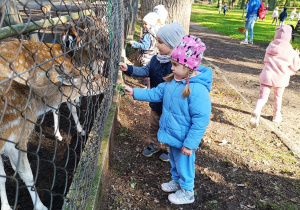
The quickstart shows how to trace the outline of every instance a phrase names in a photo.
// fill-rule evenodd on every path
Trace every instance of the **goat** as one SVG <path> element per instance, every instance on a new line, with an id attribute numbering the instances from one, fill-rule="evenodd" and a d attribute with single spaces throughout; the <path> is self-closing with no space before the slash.
<path id="1" fill-rule="evenodd" d="M 70 27 L 64 31 L 61 38 L 63 45 L 72 50 L 73 50 L 73 54 L 69 54 L 72 56 L 79 66 L 89 66 L 90 70 L 97 71 L 104 76 L 108 77 L 108 66 L 107 61 L 109 57 L 109 42 L 108 31 L 100 24 L 105 20 L 98 21 L 95 15 L 94 16 L 92 12 L 92 17 L 86 17 L 87 21 L 83 24 L 77 23 L 78 26 Z M 80 51 L 80 53 L 76 52 Z"/>
<path id="2" fill-rule="evenodd" d="M 23 84 L 29 84 L 35 87 L 39 87 L 45 85 L 50 81 L 54 83 L 58 82 L 57 78 L 58 74 L 53 68 L 53 64 L 59 65 L 63 65 L 67 69 L 75 69 L 72 60 L 66 55 L 64 55 L 64 47 L 58 44 L 38 43 L 34 42 L 22 41 L 22 43 L 17 40 L 13 41 L 5 42 L 0 43 L 0 66 L 0 71 L 1 75 L 8 78 L 12 78 L 16 81 Z M 68 101 L 68 106 L 70 109 L 73 117 L 76 124 L 77 130 L 81 135 L 85 135 L 85 132 L 82 127 L 78 119 L 76 108 Z M 57 139 L 61 141 L 62 137 L 59 131 L 58 119 L 58 115 L 55 110 L 53 110 L 54 122 L 54 132 Z M 15 50 L 8 50 L 13 49 Z"/>
<path id="3" fill-rule="evenodd" d="M 93 94 L 98 94 L 104 91 L 103 84 L 104 80 L 98 75 L 89 74 L 89 71 L 70 71 L 61 66 L 55 65 L 54 68 L 61 73 L 57 77 L 60 82 L 47 84 L 43 86 L 28 86 L 6 78 L 1 77 L 0 80 L 3 84 L 0 85 L 0 95 L 1 99 L 0 104 L 1 115 L 0 128 L 1 141 L 0 142 L 0 155 L 4 154 L 9 157 L 13 167 L 19 174 L 25 183 L 31 196 L 34 205 L 34 209 L 47 209 L 42 203 L 35 189 L 33 176 L 26 153 L 27 149 L 27 141 L 34 128 L 36 122 L 39 116 L 43 115 L 53 107 L 57 107 L 61 103 L 71 99 L 77 98 L 81 95 Z M 5 186 L 6 181 L 4 168 L 1 156 L 0 157 L 0 180 L 1 202 L 1 209 L 11 209 L 8 203 Z"/>
<path id="4" fill-rule="evenodd" d="M 42 6 L 41 9 L 45 15 L 46 18 L 49 13 L 49 16 L 50 20 L 51 18 L 51 5 L 44 5 L 46 6 Z"/>

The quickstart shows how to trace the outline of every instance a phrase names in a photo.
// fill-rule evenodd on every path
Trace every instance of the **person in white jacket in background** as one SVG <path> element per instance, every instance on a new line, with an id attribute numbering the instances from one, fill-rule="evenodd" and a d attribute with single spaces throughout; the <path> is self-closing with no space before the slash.
<path id="1" fill-rule="evenodd" d="M 276 7 L 274 10 L 272 15 L 273 19 L 271 26 L 272 24 L 273 26 L 274 21 L 276 21 L 275 24 L 277 27 L 278 16 L 279 18 L 278 9 L 280 8 Z"/>
<path id="2" fill-rule="evenodd" d="M 291 13 L 289 18 L 288 21 L 291 20 L 293 20 L 295 15 L 296 15 L 297 11 L 296 13 L 296 8 L 294 8 L 294 9 Z"/>

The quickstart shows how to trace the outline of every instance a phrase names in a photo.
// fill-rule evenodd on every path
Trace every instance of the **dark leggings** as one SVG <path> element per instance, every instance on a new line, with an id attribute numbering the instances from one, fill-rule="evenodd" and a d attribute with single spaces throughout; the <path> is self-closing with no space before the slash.
<path id="1" fill-rule="evenodd" d="M 276 19 L 275 25 L 276 23 L 277 25 L 278 18 L 279 17 L 274 17 L 272 23 L 273 24 Z"/>

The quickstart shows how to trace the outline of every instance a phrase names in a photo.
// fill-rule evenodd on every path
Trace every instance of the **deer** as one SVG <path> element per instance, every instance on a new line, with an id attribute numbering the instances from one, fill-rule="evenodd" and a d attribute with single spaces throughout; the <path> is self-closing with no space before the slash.
<path id="1" fill-rule="evenodd" d="M 79 71 L 70 70 L 61 65 L 54 65 L 55 70 L 58 72 L 57 78 L 59 82 L 45 84 L 41 86 L 35 86 L 22 84 L 10 78 L 4 77 L 0 77 L 0 107 L 1 111 L 0 120 L 0 133 L 1 137 L 0 146 L 0 183 L 1 209 L 7 210 L 11 209 L 8 202 L 5 185 L 6 179 L 3 162 L 1 155 L 7 155 L 13 168 L 20 176 L 25 183 L 30 194 L 35 209 L 40 210 L 47 210 L 41 201 L 36 191 L 34 180 L 27 156 L 27 142 L 34 128 L 37 121 L 38 117 L 43 115 L 54 107 L 58 107 L 61 103 L 78 97 L 81 95 L 95 95 L 104 92 L 104 84 L 108 81 L 97 74 L 92 73 L 87 70 Z"/>
<path id="2" fill-rule="evenodd" d="M 76 23 L 76 25 L 72 24 L 62 33 L 61 40 L 62 44 L 73 52 L 70 56 L 74 58 L 75 61 L 79 61 L 76 63 L 81 66 L 89 66 L 90 70 L 97 71 L 104 76 L 108 76 L 107 69 L 108 67 L 106 62 L 109 57 L 109 44 L 108 27 L 105 19 L 98 20 L 99 18 L 92 12 L 91 17 L 87 16 L 85 18 L 85 23 Z"/>
<path id="3" fill-rule="evenodd" d="M 50 81 L 54 83 L 58 82 L 57 78 L 58 74 L 52 67 L 54 65 L 63 65 L 67 69 L 71 69 L 75 68 L 73 62 L 67 53 L 65 53 L 66 49 L 60 44 L 29 42 L 25 40 L 20 41 L 15 39 L 14 41 L 4 42 L 0 43 L 0 71 L 1 75 L 6 77 L 11 78 L 20 83 L 38 87 L 42 86 Z M 78 119 L 76 108 L 70 100 L 67 104 L 71 112 L 75 122 L 77 130 L 82 136 L 86 135 Z M 59 130 L 58 115 L 55 109 L 53 110 L 54 122 L 54 133 L 56 138 L 60 141 L 63 139 Z"/>

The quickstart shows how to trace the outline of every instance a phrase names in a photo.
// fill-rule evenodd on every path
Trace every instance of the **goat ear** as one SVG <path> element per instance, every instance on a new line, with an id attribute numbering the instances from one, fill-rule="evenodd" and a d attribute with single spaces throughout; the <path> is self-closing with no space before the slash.
<path id="1" fill-rule="evenodd" d="M 77 36 L 77 30 L 76 32 L 75 28 L 72 27 L 70 28 L 74 35 Z"/>
<path id="2" fill-rule="evenodd" d="M 59 81 L 63 84 L 69 86 L 73 85 L 72 84 L 70 81 L 71 78 L 65 75 L 59 75 L 56 77 L 58 81 Z"/>
<path id="3" fill-rule="evenodd" d="M 56 72 L 60 75 L 61 75 L 64 73 L 64 69 L 65 70 L 63 66 L 59 65 L 54 65 L 54 68 Z"/>

